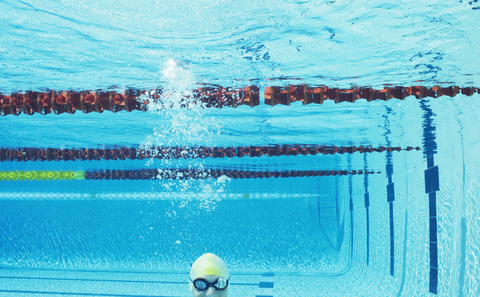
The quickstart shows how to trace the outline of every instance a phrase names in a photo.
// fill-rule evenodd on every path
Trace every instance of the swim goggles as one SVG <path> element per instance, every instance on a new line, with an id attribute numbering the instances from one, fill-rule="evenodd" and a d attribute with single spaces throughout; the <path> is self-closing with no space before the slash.
<path id="1" fill-rule="evenodd" d="M 204 279 L 200 278 L 194 279 L 196 280 L 191 280 L 194 286 L 198 291 L 202 291 L 206 290 L 210 287 L 213 287 L 218 290 L 222 290 L 226 289 L 229 283 L 229 279 L 225 279 L 224 277 L 219 277 L 215 282 L 211 283 Z"/>

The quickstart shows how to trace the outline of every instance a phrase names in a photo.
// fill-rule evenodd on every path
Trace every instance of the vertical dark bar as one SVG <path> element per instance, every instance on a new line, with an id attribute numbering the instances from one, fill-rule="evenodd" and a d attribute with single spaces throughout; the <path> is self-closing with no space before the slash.
<path id="1" fill-rule="evenodd" d="M 429 292 L 435 294 L 437 294 L 438 280 L 438 269 L 432 268 L 430 268 L 429 283 Z"/>
<path id="2" fill-rule="evenodd" d="M 369 250 L 370 252 L 369 245 L 369 237 L 370 233 L 369 222 L 369 208 L 370 202 L 369 198 L 368 185 L 368 174 L 364 174 L 364 184 L 365 192 L 364 196 L 366 213 L 366 232 L 367 230 L 366 239 L 366 264 L 369 265 Z M 364 154 L 364 172 L 366 173 L 368 169 L 367 158 L 367 154 Z"/>
<path id="3" fill-rule="evenodd" d="M 394 237 L 394 227 L 393 206 L 393 202 L 389 202 L 390 224 L 390 270 L 390 275 L 393 276 L 394 276 L 394 257 L 395 251 L 394 246 L 395 248 L 394 242 L 395 244 Z"/>
<path id="4" fill-rule="evenodd" d="M 394 274 L 394 258 L 392 255 L 390 258 L 390 275 L 393 276 Z"/>
<path id="5" fill-rule="evenodd" d="M 429 194 L 429 217 L 436 217 L 436 193 L 434 192 L 430 193 Z"/>
<path id="6" fill-rule="evenodd" d="M 390 241 L 390 275 L 394 277 L 394 250 L 395 246 L 394 233 L 394 223 L 393 208 L 393 204 L 395 200 L 395 196 L 393 178 L 393 160 L 392 151 L 388 150 L 386 154 L 386 163 L 387 185 L 387 202 L 389 206 Z M 391 133 L 389 122 L 388 115 L 392 113 L 392 109 L 386 106 L 387 113 L 383 116 L 385 119 L 385 129 L 386 147 L 392 147 L 391 143 L 389 140 L 389 136 Z"/>
<path id="7" fill-rule="evenodd" d="M 352 197 L 353 193 L 352 180 L 352 175 L 349 175 L 349 192 L 350 200 L 349 198 L 350 209 L 351 229 L 351 242 L 350 240 L 351 248 L 351 256 L 353 259 L 353 253 L 354 249 L 353 248 L 354 232 L 353 213 L 353 201 Z M 351 155 L 349 155 L 348 158 L 348 169 L 350 172 L 351 168 Z"/>
<path id="8" fill-rule="evenodd" d="M 429 292 L 437 295 L 438 283 L 438 255 L 437 232 L 436 194 L 439 189 L 439 173 L 438 166 L 434 166 L 434 156 L 436 153 L 437 148 L 435 132 L 436 128 L 433 124 L 433 118 L 434 114 L 431 108 L 427 105 L 425 100 L 420 100 L 420 107 L 424 110 L 423 121 L 423 139 L 424 153 L 427 163 L 427 168 L 425 171 L 425 191 L 428 195 L 429 203 L 429 244 L 430 264 L 429 287 Z"/>
<path id="9" fill-rule="evenodd" d="M 387 184 L 387 202 L 389 203 L 395 201 L 395 200 L 394 183 L 391 183 Z"/>

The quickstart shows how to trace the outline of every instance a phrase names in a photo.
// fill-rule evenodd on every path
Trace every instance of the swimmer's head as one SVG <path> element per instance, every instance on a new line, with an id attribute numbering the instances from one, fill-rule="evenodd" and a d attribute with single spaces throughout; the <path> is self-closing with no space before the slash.
<path id="1" fill-rule="evenodd" d="M 197 259 L 192 266 L 190 273 L 190 278 L 193 280 L 203 275 L 213 275 L 223 277 L 227 279 L 229 278 L 229 273 L 226 265 L 222 259 L 215 255 L 210 253 L 206 253 Z"/>
<path id="2" fill-rule="evenodd" d="M 190 289 L 194 297 L 212 296 L 219 297 L 226 297 L 228 293 L 228 286 L 223 290 L 219 290 L 212 286 L 209 287 L 205 290 L 197 290 L 193 284 L 193 282 L 199 278 L 205 280 L 209 283 L 216 283 L 221 277 L 225 280 L 229 280 L 229 273 L 226 265 L 222 259 L 215 255 L 210 253 L 208 253 L 203 255 L 196 260 L 192 266 L 190 273 Z"/>

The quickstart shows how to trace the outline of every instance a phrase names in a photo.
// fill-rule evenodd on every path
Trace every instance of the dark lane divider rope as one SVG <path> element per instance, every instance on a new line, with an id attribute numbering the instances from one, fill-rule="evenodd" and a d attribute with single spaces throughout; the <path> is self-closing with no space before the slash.
<path id="1" fill-rule="evenodd" d="M 102 113 L 106 110 L 116 113 L 123 110 L 130 112 L 134 110 L 145 111 L 149 108 L 149 103 L 156 103 L 156 108 L 163 109 L 171 108 L 171 103 L 166 100 L 169 96 L 162 88 L 150 90 L 140 90 L 131 88 L 120 92 L 102 90 L 98 91 L 30 91 L 5 94 L 0 93 L 0 115 L 19 115 L 23 113 L 29 115 L 37 113 L 45 115 L 51 113 L 59 114 L 66 113 L 73 114 L 79 110 L 85 113 L 95 112 Z M 409 96 L 414 96 L 418 99 L 445 96 L 455 97 L 459 93 L 470 96 L 476 93 L 480 93 L 480 89 L 473 87 L 465 87 L 451 86 L 447 87 L 435 86 L 431 87 L 417 86 L 402 86 L 386 87 L 378 90 L 367 87 L 358 87 L 349 89 L 333 88 L 325 86 L 292 85 L 288 86 L 272 86 L 264 88 L 264 104 L 272 106 L 279 105 L 289 105 L 293 102 L 299 101 L 306 105 L 312 103 L 323 104 L 325 100 L 332 100 L 336 103 L 347 102 L 353 103 L 360 99 L 364 99 L 369 102 L 377 100 L 387 101 L 391 99 L 398 99 L 403 100 Z M 260 86 L 250 86 L 239 88 L 206 85 L 193 90 L 190 94 L 185 96 L 180 103 L 181 107 L 187 108 L 193 104 L 201 104 L 205 108 L 237 107 L 244 105 L 252 107 L 260 105 Z"/>
<path id="2" fill-rule="evenodd" d="M 405 148 L 397 147 L 388 147 L 354 146 L 342 147 L 321 145 L 305 144 L 286 144 L 284 145 L 250 146 L 236 147 L 161 147 L 145 149 L 124 147 L 117 147 L 109 149 L 99 149 L 77 148 L 68 149 L 52 148 L 0 148 L 0 162 L 39 161 L 54 161 L 117 160 L 140 160 L 153 158 L 158 159 L 173 159 L 210 158 L 257 157 L 266 155 L 270 157 L 279 156 L 318 155 L 351 154 L 357 152 L 362 153 L 403 151 L 420 150 L 419 147 L 410 147 Z"/>
<path id="3" fill-rule="evenodd" d="M 249 171 L 241 170 L 219 169 L 163 169 L 159 170 L 155 169 L 142 169 L 140 170 L 111 170 L 89 171 L 85 172 L 85 179 L 90 180 L 174 180 L 197 179 L 216 179 L 222 176 L 235 179 L 246 179 L 269 178 L 307 177 L 345 175 L 376 174 L 372 171 L 352 170 L 318 170 L 300 171 L 296 170 L 272 171 Z"/>
<path id="4" fill-rule="evenodd" d="M 374 174 L 380 172 L 356 170 L 311 170 L 303 171 L 293 170 L 271 171 L 254 171 L 223 169 L 180 169 L 147 169 L 125 170 L 109 170 L 85 171 L 0 171 L 0 181 L 56 181 L 89 180 L 176 180 L 199 179 L 217 179 L 223 176 L 234 179 L 280 178 L 297 177 L 307 177 L 326 176 L 349 175 Z"/>

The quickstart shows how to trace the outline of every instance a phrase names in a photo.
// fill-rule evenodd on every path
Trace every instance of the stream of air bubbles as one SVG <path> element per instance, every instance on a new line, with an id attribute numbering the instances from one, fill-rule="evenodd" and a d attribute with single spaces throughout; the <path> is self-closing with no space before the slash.
<path id="1" fill-rule="evenodd" d="M 148 109 L 158 117 L 158 121 L 151 135 L 146 138 L 140 145 L 140 149 L 149 153 L 150 157 L 147 162 L 147 166 L 155 166 L 159 171 L 172 169 L 176 176 L 159 179 L 159 184 L 152 189 L 156 191 L 161 191 L 175 195 L 183 206 L 187 205 L 189 200 L 199 200 L 201 208 L 209 210 L 215 208 L 215 203 L 220 200 L 226 184 L 230 181 L 225 175 L 215 180 L 208 174 L 204 159 L 198 157 L 198 152 L 192 149 L 199 145 L 211 146 L 213 136 L 219 134 L 222 128 L 222 124 L 213 117 L 206 115 L 202 102 L 195 97 L 192 90 L 198 88 L 194 73 L 187 62 L 175 60 L 168 60 L 160 73 L 160 81 L 164 82 L 160 89 L 160 99 L 149 103 Z M 181 169 L 193 170 L 203 173 L 205 179 L 182 179 Z M 178 152 L 172 150 L 175 146 L 185 148 L 180 154 L 184 159 L 178 160 L 172 156 Z M 159 159 L 152 157 L 160 153 L 165 157 Z"/>

